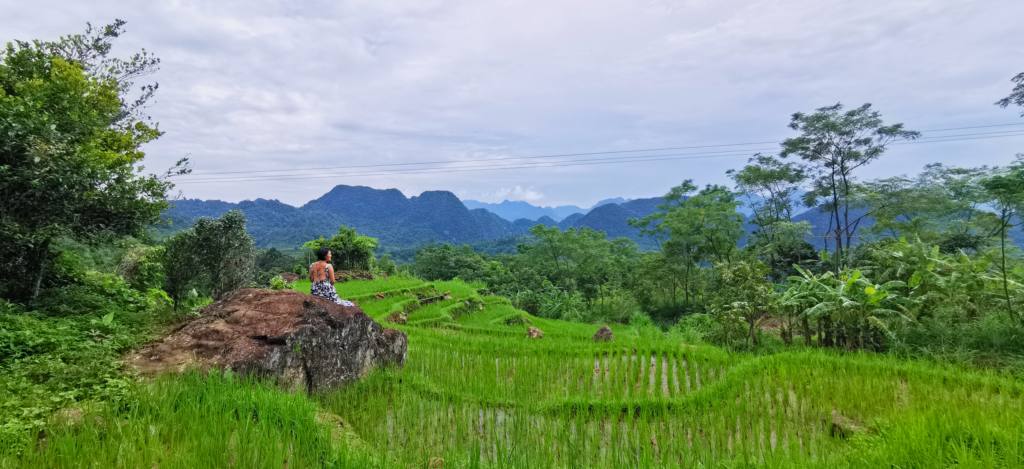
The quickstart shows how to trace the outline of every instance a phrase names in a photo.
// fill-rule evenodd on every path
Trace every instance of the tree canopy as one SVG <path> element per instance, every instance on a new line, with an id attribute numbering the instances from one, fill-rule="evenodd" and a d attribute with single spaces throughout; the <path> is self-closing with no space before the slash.
<path id="1" fill-rule="evenodd" d="M 144 87 L 143 95 L 130 99 L 132 79 L 155 71 L 159 62 L 144 53 L 126 61 L 109 57 L 111 41 L 122 33 L 123 22 L 119 21 L 95 33 L 90 26 L 86 34 L 65 37 L 56 42 L 10 42 L 0 57 L 0 135 L 5 135 L 0 141 L 0 252 L 4 261 L 0 268 L 0 295 L 23 298 L 37 296 L 46 265 L 51 261 L 50 246 L 54 239 L 63 236 L 92 240 L 111 236 L 140 235 L 146 226 L 156 222 L 162 210 L 167 207 L 166 194 L 172 186 L 165 177 L 144 174 L 142 146 L 163 134 L 141 111 L 157 86 Z"/>

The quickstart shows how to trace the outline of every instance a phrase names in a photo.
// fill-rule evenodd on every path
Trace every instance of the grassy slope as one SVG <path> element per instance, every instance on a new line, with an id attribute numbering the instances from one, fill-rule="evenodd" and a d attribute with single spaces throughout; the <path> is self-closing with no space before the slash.
<path id="1" fill-rule="evenodd" d="M 517 310 L 499 297 L 478 297 L 475 286 L 443 281 L 427 286 L 416 280 L 393 279 L 337 285 L 341 298 L 358 298 L 366 313 L 379 319 L 413 301 L 413 292 L 451 292 L 455 298 L 411 311 L 408 326 L 393 326 L 409 334 L 410 346 L 405 369 L 378 372 L 360 383 L 313 400 L 280 394 L 265 387 L 191 376 L 137 388 L 135 404 L 101 410 L 102 421 L 123 423 L 48 427 L 47 449 L 38 453 L 34 434 L 21 442 L 22 459 L 0 459 L 0 467 L 77 467 L 85 461 L 96 461 L 96 467 L 217 467 L 236 461 L 254 461 L 253 466 L 281 467 L 285 458 L 291 467 L 424 467 L 432 457 L 445 458 L 447 467 L 689 467 L 697 466 L 844 467 L 1024 467 L 1023 383 L 989 373 L 900 360 L 886 356 L 802 350 L 760 357 L 727 353 L 714 347 L 684 345 L 674 338 L 634 334 L 627 326 L 613 325 L 616 341 L 597 345 L 589 339 L 598 326 L 539 319 Z M 331 439 L 314 417 L 323 407 L 346 420 L 347 437 Z M 542 340 L 525 339 L 526 324 L 508 320 L 525 317 L 546 334 Z M 376 292 L 386 293 L 386 299 L 373 299 Z"/>

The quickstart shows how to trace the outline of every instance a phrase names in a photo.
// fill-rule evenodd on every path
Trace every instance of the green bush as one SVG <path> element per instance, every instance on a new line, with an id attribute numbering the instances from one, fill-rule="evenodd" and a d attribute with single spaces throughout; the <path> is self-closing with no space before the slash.
<path id="1" fill-rule="evenodd" d="M 149 289 L 159 288 L 162 284 L 165 274 L 163 263 L 164 251 L 164 246 L 153 246 L 137 245 L 128 249 L 117 266 L 117 272 L 134 290 L 145 291 Z"/>
<path id="2" fill-rule="evenodd" d="M 167 276 L 164 286 L 177 307 L 186 299 L 190 291 L 195 290 L 204 295 L 216 297 L 223 293 L 251 285 L 256 275 L 255 261 L 258 253 L 252 236 L 248 234 L 245 227 L 247 220 L 242 212 L 235 210 L 226 213 L 217 219 L 202 217 L 190 229 L 177 233 L 165 241 L 165 265 Z"/>
<path id="3" fill-rule="evenodd" d="M 159 324 L 174 320 L 170 299 L 160 290 L 136 291 L 118 276 L 93 272 L 85 275 L 82 284 L 47 290 L 40 300 L 32 304 L 30 308 L 0 301 L 0 423 L 0 443 L 9 436 L 41 424 L 44 418 L 55 409 L 72 406 L 84 400 L 101 400 L 115 402 L 124 397 L 129 379 L 122 371 L 118 355 L 126 350 L 154 337 L 152 333 Z"/>
<path id="4" fill-rule="evenodd" d="M 721 327 L 710 315 L 702 313 L 697 313 L 681 317 L 677 324 L 671 328 L 669 332 L 671 336 L 681 340 L 683 343 L 692 344 L 702 343 L 710 340 L 720 334 Z"/>
<path id="5" fill-rule="evenodd" d="M 277 291 L 282 290 L 290 290 L 294 289 L 291 285 L 286 283 L 280 276 L 270 278 L 269 285 L 269 289 Z"/>
<path id="6" fill-rule="evenodd" d="M 654 340 L 664 338 L 664 333 L 646 313 L 636 311 L 631 314 L 629 322 L 630 328 L 630 332 L 636 337 L 642 340 Z"/>

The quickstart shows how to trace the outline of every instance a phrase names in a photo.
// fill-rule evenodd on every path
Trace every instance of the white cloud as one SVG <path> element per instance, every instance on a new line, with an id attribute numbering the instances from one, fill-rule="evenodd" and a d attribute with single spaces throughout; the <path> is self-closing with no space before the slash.
<path id="1" fill-rule="evenodd" d="M 1009 78 L 1022 71 L 1017 18 L 1024 17 L 1024 2 L 936 0 L 843 0 L 715 1 L 709 0 L 505 1 L 373 0 L 291 2 L 285 0 L 207 1 L 42 0 L 6 5 L 0 23 L 5 39 L 48 39 L 120 18 L 127 20 L 128 33 L 114 44 L 122 56 L 143 47 L 163 58 L 157 102 L 149 111 L 168 134 L 147 147 L 149 168 L 162 168 L 189 152 L 197 166 L 194 181 L 203 173 L 359 166 L 430 161 L 450 161 L 643 148 L 777 140 L 790 136 L 788 115 L 841 101 L 852 106 L 872 101 L 888 120 L 919 129 L 1020 122 L 1018 110 L 1002 110 L 990 104 L 1010 92 Z M 450 190 L 468 194 L 495 193 L 494 187 L 521 188 L 520 200 L 542 197 L 551 205 L 576 204 L 617 196 L 637 198 L 660 195 L 683 179 L 723 183 L 725 170 L 743 164 L 744 157 L 505 171 L 353 175 L 356 169 L 321 178 L 179 185 L 187 196 L 231 200 L 264 197 L 299 205 L 338 184 L 401 187 L 411 194 L 429 190 Z M 966 165 L 1007 163 L 1021 148 L 1021 138 L 894 147 L 885 161 L 867 168 L 869 176 L 911 172 L 932 161 Z"/>
<path id="2" fill-rule="evenodd" d="M 531 188 L 524 189 L 522 186 L 517 185 L 512 188 L 504 187 L 490 193 L 486 192 L 480 197 L 480 201 L 489 202 L 500 202 L 504 200 L 519 201 L 524 201 L 532 203 L 536 203 L 544 200 L 544 194 L 537 191 Z"/>

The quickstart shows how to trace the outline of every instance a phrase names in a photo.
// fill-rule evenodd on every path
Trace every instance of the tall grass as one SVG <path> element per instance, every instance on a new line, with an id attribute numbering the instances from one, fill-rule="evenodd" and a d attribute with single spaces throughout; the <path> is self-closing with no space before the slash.
<path id="1" fill-rule="evenodd" d="M 301 395 L 283 394 L 271 386 L 236 377 L 190 373 L 174 379 L 164 377 L 152 383 L 136 385 L 130 400 L 119 406 L 107 406 L 72 420 L 58 416 L 40 433 L 30 433 L 7 448 L 6 455 L 0 457 L 1 467 L 193 468 L 208 467 L 364 467 L 359 462 L 349 459 L 348 440 L 332 435 L 331 429 L 315 417 L 322 411 L 316 403 Z"/>
<path id="2" fill-rule="evenodd" d="M 613 325 L 614 342 L 595 343 L 589 338 L 600 326 L 540 319 L 513 308 L 503 298 L 479 296 L 476 285 L 441 281 L 433 285 L 440 292 L 451 291 L 454 298 L 410 310 L 407 325 L 395 326 L 410 335 L 405 368 L 378 371 L 347 388 L 308 399 L 244 380 L 193 375 L 135 387 L 126 405 L 106 407 L 75 425 L 49 424 L 43 446 L 32 432 L 0 461 L 3 467 L 283 467 L 404 467 L 455 467 L 624 467 L 809 467 L 832 468 L 907 467 L 1024 467 L 1024 382 L 1004 374 L 883 355 L 803 349 L 758 356 L 681 343 L 679 334 L 660 334 L 641 326 Z M 385 298 L 362 301 L 363 308 L 375 318 L 404 307 L 420 284 L 373 282 L 364 284 L 361 290 L 386 293 Z M 344 419 L 344 433 L 315 419 L 325 410 Z M 543 329 L 543 339 L 527 339 L 524 331 L 529 325 Z M 452 315 L 469 300 L 474 307 Z"/>

